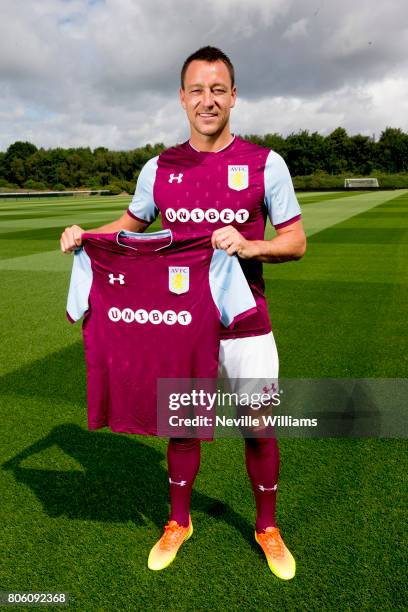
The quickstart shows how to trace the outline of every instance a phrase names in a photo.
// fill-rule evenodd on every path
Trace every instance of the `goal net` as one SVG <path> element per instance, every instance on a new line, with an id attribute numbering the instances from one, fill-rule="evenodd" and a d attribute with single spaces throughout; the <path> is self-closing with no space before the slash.
<path id="1" fill-rule="evenodd" d="M 376 178 L 366 177 L 368 178 L 346 178 L 344 182 L 344 188 L 378 188 L 379 186 L 378 179 Z"/>

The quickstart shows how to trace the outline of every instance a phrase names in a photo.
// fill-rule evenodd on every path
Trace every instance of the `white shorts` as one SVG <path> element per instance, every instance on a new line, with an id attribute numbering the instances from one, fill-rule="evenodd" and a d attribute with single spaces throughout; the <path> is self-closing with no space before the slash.
<path id="1" fill-rule="evenodd" d="M 226 379 L 235 379 L 239 378 L 252 379 L 277 379 L 279 370 L 279 362 L 277 350 L 273 334 L 271 332 L 264 335 L 230 339 L 225 339 L 220 341 L 218 377 Z"/>

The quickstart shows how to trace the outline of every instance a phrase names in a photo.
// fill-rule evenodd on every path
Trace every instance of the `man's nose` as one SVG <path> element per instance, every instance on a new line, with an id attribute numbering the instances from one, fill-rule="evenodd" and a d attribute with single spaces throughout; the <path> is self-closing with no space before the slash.
<path id="1" fill-rule="evenodd" d="M 203 93 L 203 105 L 208 108 L 208 107 L 212 107 L 214 103 L 213 95 L 211 91 L 212 90 L 204 90 Z"/>

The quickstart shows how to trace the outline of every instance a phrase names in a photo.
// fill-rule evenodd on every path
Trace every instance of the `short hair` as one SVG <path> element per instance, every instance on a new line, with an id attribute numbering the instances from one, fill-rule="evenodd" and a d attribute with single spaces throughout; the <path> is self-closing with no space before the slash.
<path id="1" fill-rule="evenodd" d="M 212 63 L 218 61 L 222 61 L 228 69 L 231 80 L 231 87 L 234 87 L 235 81 L 235 76 L 234 67 L 229 58 L 225 53 L 218 48 L 210 46 L 205 46 L 192 53 L 184 62 L 181 72 L 181 88 L 184 89 L 184 81 L 186 72 L 188 67 L 191 62 L 196 60 L 205 61 Z"/>

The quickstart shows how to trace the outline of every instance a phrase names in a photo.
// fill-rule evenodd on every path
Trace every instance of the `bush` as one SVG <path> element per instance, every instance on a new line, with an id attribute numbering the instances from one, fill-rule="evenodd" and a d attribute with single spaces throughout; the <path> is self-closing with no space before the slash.
<path id="1" fill-rule="evenodd" d="M 17 185 L 9 182 L 5 179 L 4 178 L 0 178 L 0 191 L 6 192 L 9 191 L 14 191 L 19 189 L 21 188 Z"/>
<path id="2" fill-rule="evenodd" d="M 134 194 L 136 185 L 136 181 L 126 181 L 124 180 L 119 183 L 121 188 L 122 188 L 122 191 L 132 195 Z"/>
<path id="3" fill-rule="evenodd" d="M 104 186 L 103 189 L 110 189 L 113 187 L 121 189 L 119 193 L 125 192 L 133 195 L 136 185 L 136 180 L 132 181 L 128 181 L 123 179 L 115 179 L 115 181 Z"/>
<path id="4" fill-rule="evenodd" d="M 408 173 L 385 174 L 378 172 L 373 171 L 370 176 L 377 178 L 379 183 L 380 188 L 389 189 L 397 189 L 408 188 Z"/>
<path id="5" fill-rule="evenodd" d="M 91 177 L 86 183 L 86 188 L 93 189 L 100 189 L 102 184 L 102 182 L 95 177 Z"/>
<path id="6" fill-rule="evenodd" d="M 30 179 L 25 182 L 23 186 L 25 189 L 34 190 L 45 190 L 48 188 L 47 187 L 44 183 Z"/>
<path id="7" fill-rule="evenodd" d="M 118 195 L 123 192 L 120 186 L 116 184 L 112 184 L 104 187 L 104 189 L 108 189 L 110 191 L 107 193 L 102 195 Z"/>
<path id="8" fill-rule="evenodd" d="M 324 172 L 320 171 L 309 175 L 292 177 L 295 189 L 300 190 L 338 189 L 343 189 L 344 185 L 344 176 L 340 175 L 330 175 Z"/>
<path id="9" fill-rule="evenodd" d="M 297 176 L 293 177 L 293 183 L 296 190 L 344 190 L 344 178 L 356 178 L 363 177 L 363 175 L 354 175 L 350 173 L 339 175 L 330 175 L 324 172 L 319 171 L 307 176 Z M 380 189 L 397 189 L 408 188 L 408 173 L 390 174 L 386 174 L 373 170 L 368 176 L 373 177 L 378 179 Z"/>
<path id="10" fill-rule="evenodd" d="M 64 191 L 66 189 L 64 184 L 60 183 L 56 183 L 58 184 L 53 185 L 52 189 L 55 191 Z"/>

